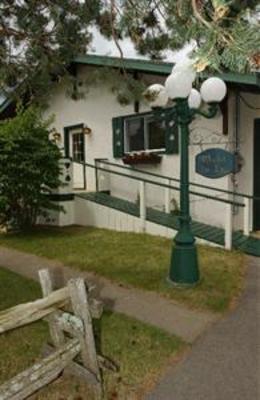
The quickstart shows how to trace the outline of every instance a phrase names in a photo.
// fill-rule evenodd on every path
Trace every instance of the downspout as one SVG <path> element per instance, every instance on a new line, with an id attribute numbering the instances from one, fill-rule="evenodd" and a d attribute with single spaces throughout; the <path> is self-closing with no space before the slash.
<path id="1" fill-rule="evenodd" d="M 238 88 L 235 93 L 235 151 L 238 152 L 240 151 L 240 98 Z"/>
<path id="2" fill-rule="evenodd" d="M 240 115 L 240 100 L 239 91 L 237 88 L 235 91 L 235 97 L 234 118 L 233 136 L 234 142 L 234 153 L 239 156 L 240 150 L 240 141 L 241 143 L 240 136 L 240 128 L 241 124 Z M 238 181 L 237 174 L 233 174 L 232 176 L 233 190 L 234 194 L 233 197 L 233 201 L 236 202 L 237 201 L 236 197 L 236 193 L 238 190 Z M 237 215 L 239 212 L 239 207 L 235 205 L 233 208 L 233 215 Z"/>
<path id="3" fill-rule="evenodd" d="M 140 102 L 136 100 L 134 103 L 134 111 L 135 113 L 139 113 L 140 109 Z M 138 81 L 139 80 L 139 76 L 137 71 L 134 71 L 133 75 L 134 79 Z"/>

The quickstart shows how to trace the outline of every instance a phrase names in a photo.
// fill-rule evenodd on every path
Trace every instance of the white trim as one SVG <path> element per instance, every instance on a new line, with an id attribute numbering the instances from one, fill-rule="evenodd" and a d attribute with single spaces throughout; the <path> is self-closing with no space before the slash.
<path id="1" fill-rule="evenodd" d="M 138 150 L 128 151 L 124 153 L 126 154 L 137 154 L 148 153 L 152 153 L 165 152 L 166 148 L 163 148 L 159 149 L 152 149 L 142 150 Z"/>
<path id="2" fill-rule="evenodd" d="M 225 231 L 225 249 L 227 250 L 231 250 L 232 248 L 232 241 L 233 223 L 232 204 L 228 203 L 226 205 L 226 212 Z"/>

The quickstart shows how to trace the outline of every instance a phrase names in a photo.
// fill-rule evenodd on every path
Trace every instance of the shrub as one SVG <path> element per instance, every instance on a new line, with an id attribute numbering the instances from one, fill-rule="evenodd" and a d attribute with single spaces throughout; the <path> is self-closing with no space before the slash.
<path id="1" fill-rule="evenodd" d="M 37 217 L 44 214 L 44 209 L 53 209 L 57 208 L 50 200 L 48 195 L 51 191 L 59 186 L 60 182 L 59 177 L 60 173 L 59 162 L 61 155 L 56 145 L 49 140 L 49 132 L 48 128 L 51 121 L 43 121 L 40 110 L 34 107 L 30 107 L 25 110 L 18 106 L 17 115 L 12 119 L 6 120 L 0 123 L 0 224 L 8 225 L 23 230 L 30 228 L 36 223 Z"/>

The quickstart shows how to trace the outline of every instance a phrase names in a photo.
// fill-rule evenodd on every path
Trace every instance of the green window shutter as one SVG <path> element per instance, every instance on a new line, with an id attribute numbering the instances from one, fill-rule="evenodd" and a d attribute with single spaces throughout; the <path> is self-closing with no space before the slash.
<path id="1" fill-rule="evenodd" d="M 179 152 L 179 132 L 177 123 L 170 116 L 166 116 L 165 122 L 166 124 L 166 130 L 165 132 L 166 136 L 165 140 L 166 146 L 166 154 L 178 154 Z"/>
<path id="2" fill-rule="evenodd" d="M 64 154 L 66 158 L 69 158 L 70 157 L 69 150 L 69 130 L 66 126 L 64 129 Z"/>
<path id="3" fill-rule="evenodd" d="M 123 157 L 124 153 L 124 118 L 122 117 L 117 117 L 112 119 L 113 137 L 113 152 L 114 158 L 118 158 Z"/>

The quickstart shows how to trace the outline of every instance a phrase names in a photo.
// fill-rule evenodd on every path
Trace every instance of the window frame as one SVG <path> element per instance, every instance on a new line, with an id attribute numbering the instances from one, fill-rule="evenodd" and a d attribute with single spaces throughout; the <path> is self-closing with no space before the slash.
<path id="1" fill-rule="evenodd" d="M 70 130 L 71 140 L 71 153 L 72 161 L 81 163 L 84 162 L 85 158 L 84 139 L 84 134 L 82 130 L 80 129 L 72 129 Z"/>
<path id="2" fill-rule="evenodd" d="M 84 124 L 85 123 L 81 123 L 73 125 L 63 127 L 64 133 L 64 154 L 66 158 L 68 158 L 72 159 L 71 155 L 70 154 L 71 150 L 73 151 L 73 149 L 71 149 L 71 145 L 70 136 L 73 130 L 82 130 L 82 131 L 83 133 Z M 83 163 L 85 162 L 86 158 L 86 150 L 85 137 L 84 132 L 83 135 Z"/>
<path id="3" fill-rule="evenodd" d="M 149 149 L 149 135 L 148 124 L 147 122 L 155 121 L 155 120 L 152 113 L 148 112 L 149 113 L 136 114 L 122 117 L 124 118 L 124 154 L 129 154 L 145 152 L 146 153 L 153 153 L 162 154 L 166 153 L 166 131 L 165 134 L 165 145 L 163 148 L 153 149 Z M 127 121 L 131 120 L 132 119 L 136 119 L 138 120 L 143 119 L 143 123 L 144 129 L 143 133 L 144 137 L 144 149 L 142 150 L 129 150 L 129 136 L 127 133 Z"/>

